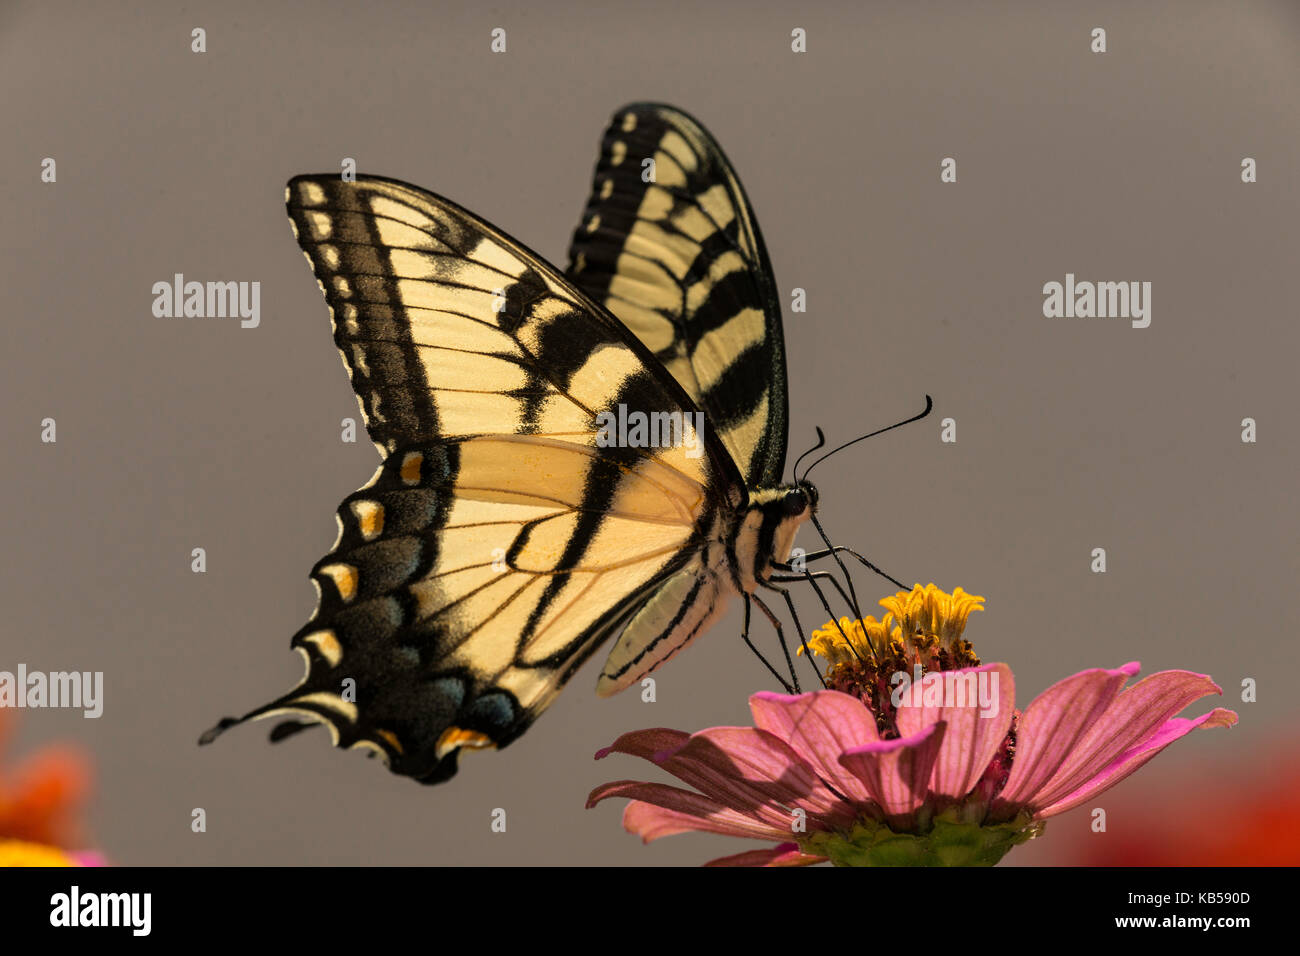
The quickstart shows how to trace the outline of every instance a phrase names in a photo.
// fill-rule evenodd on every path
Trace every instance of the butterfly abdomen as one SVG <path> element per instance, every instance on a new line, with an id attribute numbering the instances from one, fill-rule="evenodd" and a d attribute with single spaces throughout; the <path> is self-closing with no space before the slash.
<path id="1" fill-rule="evenodd" d="M 731 597 L 752 592 L 772 574 L 774 562 L 787 561 L 798 527 L 814 513 L 817 492 L 808 484 L 752 490 L 748 504 L 739 509 L 723 508 L 712 514 L 710 526 L 704 530 L 705 547 L 697 557 L 675 574 L 638 610 L 605 662 L 596 692 L 609 697 L 645 676 L 675 656 L 721 618 Z"/>

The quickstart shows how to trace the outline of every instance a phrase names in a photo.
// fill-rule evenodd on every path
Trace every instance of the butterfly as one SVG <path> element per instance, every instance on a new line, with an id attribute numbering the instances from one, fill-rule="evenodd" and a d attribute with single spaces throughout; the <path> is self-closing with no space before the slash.
<path id="1" fill-rule="evenodd" d="M 312 618 L 291 640 L 306 659 L 306 675 L 292 691 L 238 719 L 226 718 L 199 741 L 206 744 L 235 723 L 284 713 L 301 719 L 276 727 L 272 740 L 323 722 L 337 746 L 371 748 L 396 772 L 432 784 L 452 777 L 461 751 L 503 747 L 520 736 L 599 646 L 615 639 L 598 678 L 597 694 L 607 696 L 639 681 L 716 623 L 732 597 L 745 597 L 747 644 L 750 602 L 789 557 L 796 531 L 818 507 L 818 491 L 806 480 L 782 485 L 787 439 L 786 370 L 778 294 L 758 224 L 735 171 L 711 135 L 689 115 L 665 105 L 635 104 L 617 111 L 604 136 L 589 201 L 571 243 L 569 268 L 563 274 L 521 243 L 445 198 L 394 179 L 307 174 L 286 187 L 288 218 L 329 305 L 335 337 L 381 463 L 371 480 L 338 507 L 338 542 L 311 572 L 320 597 Z"/>

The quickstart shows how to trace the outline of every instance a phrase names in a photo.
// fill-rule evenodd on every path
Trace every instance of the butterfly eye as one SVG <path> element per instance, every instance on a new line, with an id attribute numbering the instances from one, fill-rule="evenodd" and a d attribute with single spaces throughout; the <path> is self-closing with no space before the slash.
<path id="1" fill-rule="evenodd" d="M 814 512 L 818 509 L 819 503 L 819 494 L 815 486 L 810 484 L 805 483 L 804 486 L 809 497 L 810 507 Z"/>
<path id="2" fill-rule="evenodd" d="M 786 495 L 783 501 L 783 508 L 786 515 L 792 517 L 800 515 L 807 509 L 808 503 L 808 499 L 806 493 L 801 489 L 795 489 Z"/>

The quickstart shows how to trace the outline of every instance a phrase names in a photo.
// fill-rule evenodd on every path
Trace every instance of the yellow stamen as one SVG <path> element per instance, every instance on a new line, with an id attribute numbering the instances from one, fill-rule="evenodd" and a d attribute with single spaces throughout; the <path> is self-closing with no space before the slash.
<path id="1" fill-rule="evenodd" d="M 810 649 L 833 665 L 880 659 L 913 650 L 925 653 L 960 649 L 962 635 L 971 612 L 983 609 L 984 598 L 966 593 L 959 587 L 950 595 L 932 583 L 923 587 L 918 583 L 911 592 L 899 592 L 878 602 L 887 612 L 880 621 L 869 615 L 862 621 L 844 617 L 837 622 L 832 621 L 813 631 L 809 641 Z"/>

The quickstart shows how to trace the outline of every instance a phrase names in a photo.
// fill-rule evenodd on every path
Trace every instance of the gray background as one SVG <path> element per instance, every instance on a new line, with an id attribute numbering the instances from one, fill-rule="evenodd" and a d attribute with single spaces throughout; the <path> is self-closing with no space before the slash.
<path id="1" fill-rule="evenodd" d="M 902 578 L 963 587 L 989 599 L 968 632 L 982 656 L 1014 667 L 1020 704 L 1074 670 L 1140 659 L 1146 672 L 1177 666 L 1214 675 L 1242 725 L 1186 739 L 1124 786 L 1145 787 L 1176 771 L 1218 777 L 1247 766 L 1298 708 L 1281 677 L 1295 661 L 1296 309 L 1298 7 L 1292 3 L 954 3 L 495 5 L 489 10 L 434 4 L 7 4 L 0 13 L 3 199 L 5 563 L 0 668 L 104 670 L 107 687 L 102 719 L 56 710 L 22 712 L 18 749 L 68 739 L 93 753 L 99 778 L 91 817 L 97 841 L 116 863 L 684 864 L 748 848 L 741 840 L 683 835 L 644 848 L 621 830 L 616 804 L 583 810 L 587 790 L 606 779 L 664 779 L 633 758 L 590 756 L 626 729 L 746 723 L 746 695 L 769 684 L 739 640 L 737 612 L 658 674 L 658 703 L 594 698 L 594 662 L 522 740 L 499 754 L 469 755 L 451 785 L 424 789 L 328 742 L 322 729 L 272 748 L 262 722 L 198 749 L 199 731 L 287 689 L 302 671 L 287 642 L 314 606 L 306 571 L 334 540 L 333 509 L 377 464 L 370 443 L 341 444 L 338 421 L 358 411 L 329 332 L 327 312 L 284 218 L 283 183 L 295 173 L 337 170 L 340 159 L 447 194 L 560 263 L 585 200 L 600 134 L 612 110 L 632 99 L 668 100 L 700 117 L 731 155 L 756 206 L 781 289 L 806 288 L 809 312 L 786 317 L 792 404 L 791 461 L 819 424 L 837 441 L 908 415 L 933 393 L 935 417 L 848 451 L 817 470 L 827 527 Z M 1153 324 L 1042 318 L 1042 285 L 1069 272 L 1082 279 L 1152 281 Z M 196 280 L 260 280 L 263 323 L 153 318 L 151 285 L 178 272 Z M 1088 819 L 1076 810 L 1011 860 L 1053 862 Z M 1108 29 L 1109 53 L 1089 53 L 1091 27 Z M 1238 702 L 1244 676 L 1260 680 L 1259 703 Z M 1243 416 L 1259 420 L 1258 445 L 1238 440 Z M 1089 573 L 1091 548 L 1108 549 L 1109 573 Z M 488 53 L 492 27 L 508 29 L 508 53 Z M 1258 160 L 1260 182 L 1240 183 L 1241 157 Z M 958 443 L 940 444 L 939 419 L 957 419 Z M 58 419 L 58 444 L 39 443 L 43 417 Z M 38 181 L 44 156 L 58 159 L 58 184 Z M 957 158 L 958 183 L 940 184 L 939 161 Z M 508 809 L 508 833 L 488 831 L 493 807 Z M 808 53 L 789 52 L 792 27 L 808 30 Z M 207 548 L 209 573 L 190 573 L 194 546 Z M 192 27 L 207 29 L 208 53 L 190 53 Z M 191 808 L 207 809 L 207 833 L 190 832 Z M 872 600 L 888 589 L 859 575 Z"/>

